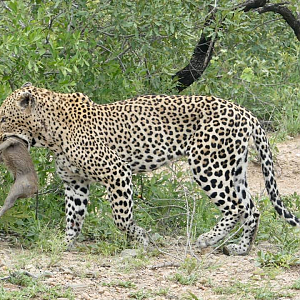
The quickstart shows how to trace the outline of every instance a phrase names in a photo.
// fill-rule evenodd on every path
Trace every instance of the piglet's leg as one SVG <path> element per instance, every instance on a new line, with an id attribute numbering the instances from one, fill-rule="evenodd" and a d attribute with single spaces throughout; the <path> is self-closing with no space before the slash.
<path id="1" fill-rule="evenodd" d="M 10 209 L 14 205 L 16 200 L 24 195 L 24 193 L 22 185 L 20 185 L 18 181 L 16 181 L 11 188 L 9 193 L 0 211 L 0 217 L 2 217 L 6 211 Z"/>
<path id="2" fill-rule="evenodd" d="M 5 141 L 0 144 L 0 151 L 2 151 L 11 146 L 16 144 L 17 142 L 17 141 L 13 139 L 9 139 Z"/>

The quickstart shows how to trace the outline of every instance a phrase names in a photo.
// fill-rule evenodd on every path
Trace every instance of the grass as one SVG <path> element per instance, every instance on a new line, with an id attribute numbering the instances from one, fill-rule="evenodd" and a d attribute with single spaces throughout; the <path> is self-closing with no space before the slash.
<path id="1" fill-rule="evenodd" d="M 300 279 L 296 280 L 292 285 L 291 288 L 295 290 L 300 290 Z"/>
<path id="2" fill-rule="evenodd" d="M 259 251 L 258 253 L 257 260 L 259 264 L 263 267 L 279 267 L 288 268 L 295 265 L 299 265 L 300 261 L 299 258 L 290 253 L 285 253 L 281 252 L 275 253 L 268 251 Z"/>
<path id="3" fill-rule="evenodd" d="M 171 293 L 171 289 L 167 288 L 160 288 L 157 290 L 150 290 L 140 289 L 136 291 L 132 292 L 130 292 L 129 297 L 129 299 L 141 299 L 139 300 L 146 299 L 156 299 L 158 296 L 158 299 L 173 299 L 174 297 L 173 293 L 175 292 Z M 182 299 L 187 299 L 185 298 L 179 298 Z"/>
<path id="4" fill-rule="evenodd" d="M 200 300 L 203 299 L 197 296 L 193 293 L 189 291 L 188 292 L 188 293 L 184 295 L 183 296 L 183 300 Z"/>
<path id="5" fill-rule="evenodd" d="M 195 257 L 187 256 L 183 262 L 180 267 L 180 269 L 184 270 L 187 274 L 192 274 L 192 273 L 197 271 L 199 268 L 200 267 L 199 262 Z"/>
<path id="6" fill-rule="evenodd" d="M 119 281 L 114 281 L 106 283 L 103 283 L 103 286 L 114 287 L 131 288 L 135 288 L 136 286 L 133 282 L 129 281 L 123 281 L 117 280 Z"/>
<path id="7" fill-rule="evenodd" d="M 234 281 L 236 282 L 231 282 L 230 286 L 221 286 L 213 288 L 214 292 L 219 295 L 234 295 L 240 299 L 244 299 L 244 300 L 248 299 L 252 296 L 254 299 L 263 300 L 273 300 L 283 298 L 283 297 L 290 298 L 293 296 L 289 293 L 282 290 L 274 290 L 268 281 L 264 282 L 264 285 L 260 287 L 253 287 L 253 284 L 251 282 L 247 283 L 242 283 L 238 281 Z"/>
<path id="8" fill-rule="evenodd" d="M 160 237 L 170 236 L 175 239 L 178 235 L 185 236 L 188 224 L 193 221 L 190 234 L 191 240 L 195 241 L 198 235 L 209 230 L 216 222 L 220 215 L 217 209 L 203 194 L 196 183 L 190 180 L 187 171 L 180 165 L 148 177 L 138 176 L 134 177 L 135 195 L 135 217 L 139 225 L 158 233 Z M 20 202 L 1 220 L 0 229 L 2 233 L 13 233 L 15 237 L 17 246 L 30 249 L 30 255 L 15 257 L 15 269 L 25 269 L 29 262 L 37 262 L 42 255 L 46 257 L 48 269 L 60 263 L 63 254 L 66 249 L 64 242 L 64 217 L 62 195 L 58 194 L 50 194 L 42 196 L 39 209 L 38 220 L 34 219 L 34 200 L 28 199 Z M 215 287 L 211 282 L 208 288 L 221 295 L 238 295 L 243 299 L 247 299 L 247 294 L 256 299 L 267 300 L 290 296 L 287 291 L 277 291 L 268 286 L 268 280 L 274 279 L 280 270 L 299 264 L 296 253 L 300 250 L 299 232 L 277 216 L 268 198 L 264 197 L 254 200 L 258 203 L 262 216 L 256 242 L 269 242 L 272 249 L 259 251 L 256 260 L 262 269 L 264 276 L 259 276 L 261 287 L 254 285 L 254 279 L 245 284 L 237 281 L 230 286 Z M 91 203 L 89 207 L 89 213 L 85 221 L 83 233 L 79 238 L 75 251 L 79 251 L 84 258 L 90 255 L 109 257 L 117 255 L 124 249 L 133 247 L 124 234 L 117 229 L 111 216 L 109 204 L 106 200 L 98 201 L 104 198 L 104 189 L 98 186 L 92 186 Z M 12 291 L 3 288 L 4 282 L 0 282 L 0 299 L 34 299 L 39 292 L 45 299 L 65 298 L 74 299 L 73 291 L 64 291 L 59 287 L 48 287 L 38 280 L 23 275 L 11 276 L 10 284 L 23 287 Z M 195 258 L 188 256 L 173 275 L 167 277 L 168 280 L 192 289 L 197 282 L 204 280 L 201 276 L 201 265 Z M 129 280 L 113 280 L 103 285 L 110 287 L 117 287 L 127 289 L 131 299 L 151 299 L 156 295 L 166 296 L 171 292 L 167 289 L 152 291 L 139 289 L 137 284 Z M 121 259 L 117 271 L 124 273 L 131 273 L 146 268 L 150 263 L 152 256 L 158 255 L 158 251 L 139 251 L 137 257 Z M 283 198 L 284 202 L 289 209 L 296 212 L 300 210 L 300 196 L 296 193 Z M 186 293 L 183 299 L 201 299 L 197 293 Z M 300 290 L 300 284 L 298 280 L 291 285 L 290 290 Z M 0 190 L 0 199 L 4 199 L 8 189 Z M 54 176 L 49 186 L 58 184 Z M 190 215 L 194 208 L 195 212 L 192 220 Z M 214 265 L 210 266 L 213 271 Z"/>
<path id="9" fill-rule="evenodd" d="M 134 176 L 133 185 L 134 185 L 135 217 L 139 224 L 147 230 L 151 229 L 153 233 L 157 232 L 161 236 L 169 235 L 175 237 L 179 235 L 186 236 L 187 226 L 190 226 L 190 236 L 193 242 L 201 234 L 209 230 L 220 216 L 218 209 L 207 198 L 196 183 L 190 179 L 190 174 L 182 164 L 174 164 L 168 169 L 164 169 L 148 176 L 142 175 Z M 47 151 L 33 151 L 34 159 L 46 164 L 46 170 L 39 170 L 40 182 L 44 184 L 48 183 L 47 189 L 58 187 L 57 194 L 50 193 L 41 196 L 38 217 L 36 221 L 34 217 L 34 208 L 35 204 L 33 198 L 17 202 L 16 206 L 1 219 L 0 231 L 7 233 L 14 233 L 22 246 L 28 248 L 33 247 L 52 254 L 54 265 L 63 249 L 57 245 L 63 244 L 64 224 L 64 208 L 62 191 L 55 175 L 49 177 L 54 167 L 52 162 L 47 161 Z M 98 185 L 92 185 L 90 203 L 82 234 L 79 238 L 78 250 L 83 252 L 108 256 L 115 255 L 132 245 L 128 242 L 125 235 L 116 228 L 112 219 L 110 206 L 107 200 L 98 201 L 105 198 L 105 189 Z M 268 198 L 257 199 L 262 212 L 261 225 L 257 236 L 258 241 L 272 239 L 272 243 L 280 245 L 285 249 L 290 248 L 290 253 L 299 248 L 300 240 L 296 238 L 291 227 L 278 220 Z M 293 211 L 300 210 L 300 195 L 294 194 L 284 199 L 285 203 L 288 203 Z M 0 168 L 0 174 L 11 183 L 9 176 L 5 170 Z M 0 190 L 0 199 L 4 199 L 8 190 L 7 186 L 4 190 Z M 195 212 L 192 219 L 190 213 Z"/>
<path id="10" fill-rule="evenodd" d="M 169 288 L 160 288 L 159 290 L 155 292 L 155 295 L 160 296 L 167 296 L 169 292 Z"/>
<path id="11" fill-rule="evenodd" d="M 107 257 L 116 255 L 122 251 L 122 250 L 127 248 L 128 243 L 127 242 L 124 237 L 124 239 L 123 243 L 119 241 L 120 242 L 101 241 L 101 240 L 90 243 L 89 241 L 84 241 L 81 243 L 76 245 L 76 249 L 81 252 L 84 253 L 96 255 L 98 254 L 103 255 Z"/>
<path id="12" fill-rule="evenodd" d="M 146 256 L 142 257 L 144 258 L 132 257 L 124 258 L 121 262 L 119 266 L 120 272 L 121 270 L 124 272 L 129 273 L 134 271 L 135 270 L 142 269 L 146 267 L 149 263 L 150 259 Z"/>
<path id="13" fill-rule="evenodd" d="M 161 297 L 167 297 L 168 300 L 169 290 L 168 288 L 161 288 L 158 290 L 143 290 L 141 289 L 130 293 L 129 296 L 130 299 L 140 299 L 138 300 L 147 299 L 156 299 L 156 296 Z"/>
<path id="14" fill-rule="evenodd" d="M 200 265 L 196 258 L 188 256 L 187 256 L 181 265 L 179 269 L 180 271 L 168 277 L 169 280 L 178 283 L 182 285 L 193 285 L 198 281 L 199 277 L 199 271 Z"/>
<path id="15" fill-rule="evenodd" d="M 300 119 L 299 114 L 300 104 L 299 97 L 296 101 L 292 101 L 288 99 L 283 107 L 280 111 L 279 114 L 275 115 L 275 122 L 279 124 L 280 124 L 280 128 L 279 137 L 280 135 L 285 138 L 287 137 L 285 136 L 296 136 L 300 131 Z"/>
<path id="16" fill-rule="evenodd" d="M 194 285 L 198 280 L 198 275 L 194 273 L 189 275 L 182 273 L 175 273 L 175 274 L 169 277 L 168 279 L 175 282 L 180 283 L 182 285 Z"/>
<path id="17" fill-rule="evenodd" d="M 64 298 L 72 300 L 75 300 L 75 297 L 71 290 L 66 288 L 62 286 L 57 286 L 51 287 L 46 285 L 42 283 L 38 280 L 28 276 L 20 272 L 15 272 L 10 275 L 10 277 L 7 281 L 11 283 L 14 286 L 7 286 L 2 280 L 0 283 L 0 300 L 12 300 L 35 299 L 53 299 Z"/>
<path id="18" fill-rule="evenodd" d="M 26 287 L 30 286 L 35 282 L 32 277 L 29 276 L 22 272 L 16 271 L 15 272 L 11 272 L 9 275 L 9 279 L 8 277 L 7 281 L 15 285 L 22 286 L 22 287 Z"/>
<path id="19" fill-rule="evenodd" d="M 150 298 L 152 294 L 150 293 L 152 292 L 145 290 L 147 291 L 143 290 L 139 290 L 135 292 L 131 292 L 129 295 L 129 298 L 132 299 L 134 299 L 141 300 Z"/>

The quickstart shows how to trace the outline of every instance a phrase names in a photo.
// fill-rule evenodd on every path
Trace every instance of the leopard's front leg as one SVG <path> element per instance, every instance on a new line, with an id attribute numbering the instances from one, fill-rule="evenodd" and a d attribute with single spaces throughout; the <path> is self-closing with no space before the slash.
<path id="1" fill-rule="evenodd" d="M 127 164 L 121 164 L 123 165 L 116 164 L 115 167 L 116 168 L 115 172 L 117 175 L 115 176 L 108 182 L 107 187 L 110 203 L 111 205 L 114 222 L 119 229 L 126 232 L 127 236 L 139 242 L 146 247 L 149 243 L 149 239 L 144 229 L 135 224 L 133 217 L 133 206 L 132 193 L 131 170 Z"/>
<path id="2" fill-rule="evenodd" d="M 89 183 L 84 180 L 80 179 L 74 180 L 72 182 L 64 183 L 65 191 L 65 201 L 66 223 L 66 240 L 70 246 L 74 242 L 74 238 L 78 236 L 81 231 L 87 210 L 87 206 L 89 197 Z"/>
<path id="3" fill-rule="evenodd" d="M 66 224 L 66 241 L 70 247 L 71 247 L 75 239 L 81 231 L 87 210 L 87 206 L 89 198 L 89 181 L 88 181 L 77 176 L 71 172 L 67 169 L 57 164 L 57 172 L 63 181 L 65 190 L 65 202 Z"/>

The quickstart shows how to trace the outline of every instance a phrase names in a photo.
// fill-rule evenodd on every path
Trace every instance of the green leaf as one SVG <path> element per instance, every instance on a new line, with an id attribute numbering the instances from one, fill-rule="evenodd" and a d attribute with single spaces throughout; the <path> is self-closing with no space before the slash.
<path id="1" fill-rule="evenodd" d="M 248 67 L 244 69 L 241 75 L 241 79 L 249 82 L 253 81 L 253 80 L 255 77 L 253 69 L 249 67 Z"/>

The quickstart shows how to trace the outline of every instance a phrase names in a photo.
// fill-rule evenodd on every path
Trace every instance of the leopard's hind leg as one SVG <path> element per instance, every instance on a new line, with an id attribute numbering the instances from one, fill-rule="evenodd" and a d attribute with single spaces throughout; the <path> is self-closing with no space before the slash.
<path id="1" fill-rule="evenodd" d="M 244 255 L 248 254 L 251 249 L 253 245 L 258 228 L 259 224 L 259 218 L 260 214 L 258 210 L 255 206 L 248 189 L 247 176 L 248 150 L 245 150 L 243 157 L 239 158 L 237 161 L 234 179 L 234 184 L 237 195 L 240 200 L 241 198 L 243 205 L 244 203 L 245 210 L 240 221 L 243 227 L 243 232 L 239 244 L 231 244 L 224 247 L 224 253 L 231 255 Z"/>
<path id="2" fill-rule="evenodd" d="M 244 205 L 238 197 L 234 187 L 234 179 L 232 175 L 234 172 L 234 166 L 230 166 L 229 158 L 221 148 L 218 154 L 216 150 L 215 159 L 209 151 L 207 155 L 203 154 L 205 152 L 198 149 L 199 141 L 196 146 L 190 150 L 188 161 L 192 170 L 195 179 L 209 197 L 219 208 L 223 215 L 220 221 L 208 232 L 201 235 L 197 241 L 197 246 L 204 248 L 215 244 L 226 236 L 235 226 L 244 213 Z"/>

